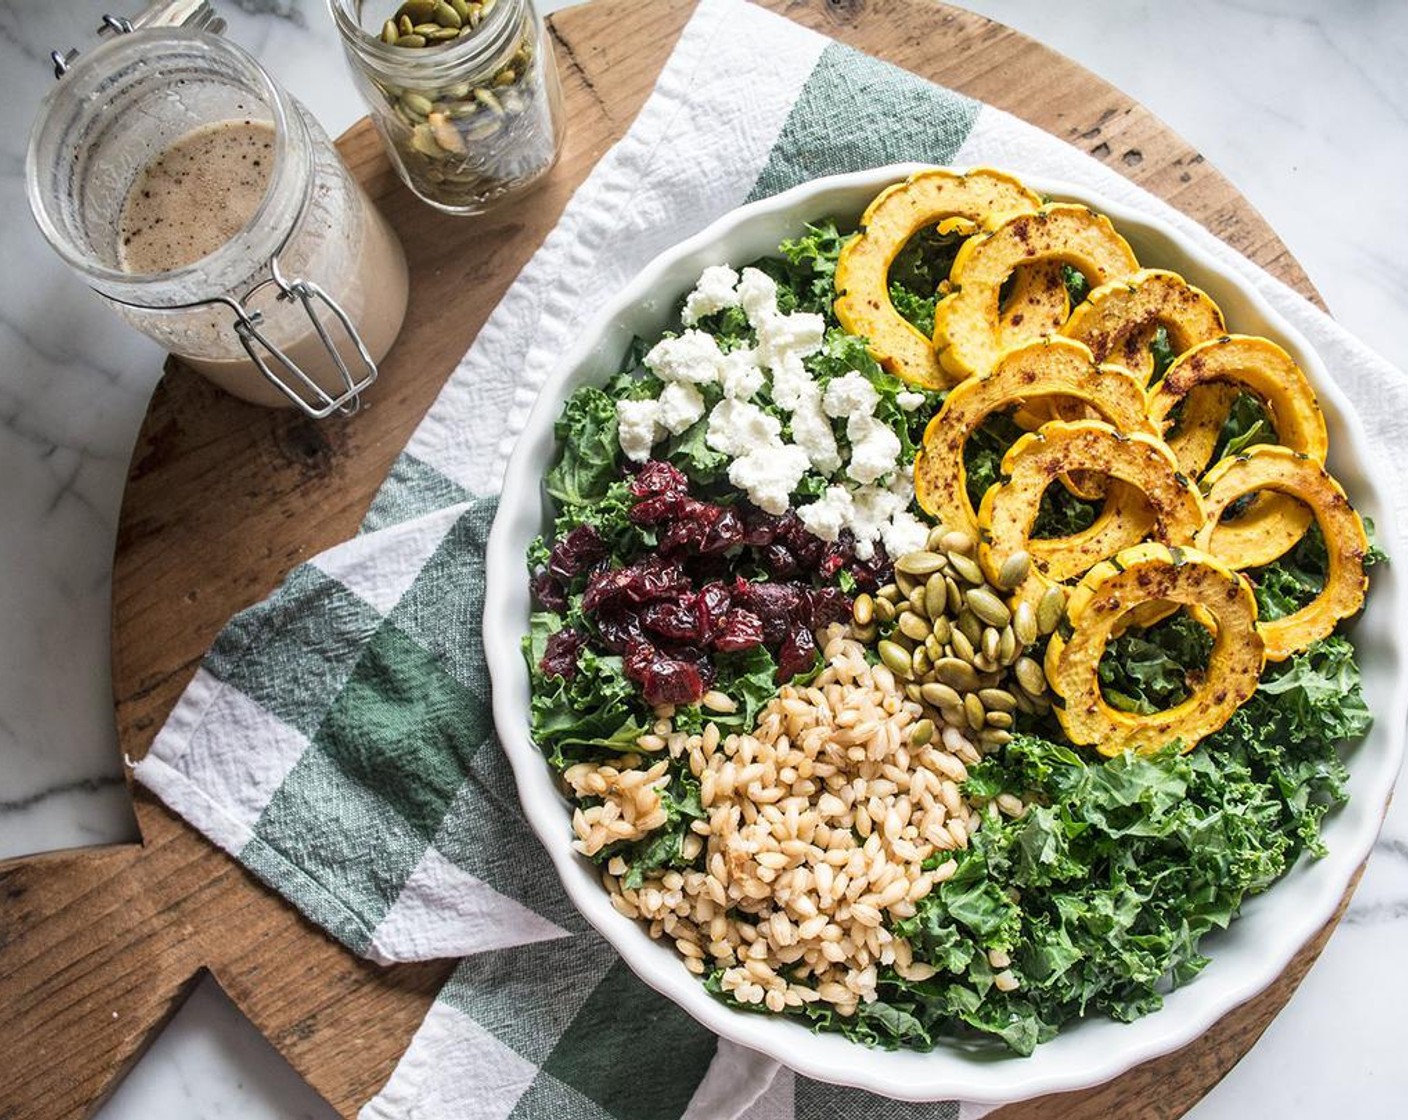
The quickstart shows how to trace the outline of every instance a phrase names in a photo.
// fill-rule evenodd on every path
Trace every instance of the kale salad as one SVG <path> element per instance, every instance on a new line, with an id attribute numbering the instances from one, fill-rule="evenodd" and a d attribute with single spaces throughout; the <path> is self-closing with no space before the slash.
<path id="1" fill-rule="evenodd" d="M 677 948 L 682 964 L 722 1001 L 889 1049 L 992 1045 L 1025 1056 L 1077 1017 L 1137 1019 L 1211 965 L 1202 943 L 1302 858 L 1323 855 L 1322 821 L 1346 800 L 1345 750 L 1371 726 L 1346 621 L 1360 609 L 1379 551 L 1325 464 L 1324 425 L 1304 377 L 1274 341 L 1229 333 L 1213 301 L 1172 272 L 1143 268 L 1105 217 L 1035 196 L 1010 175 L 933 170 L 880 194 L 857 225 L 820 220 L 763 260 L 709 268 L 678 302 L 678 329 L 633 343 L 615 377 L 572 394 L 556 423 L 560 454 L 544 481 L 556 520 L 526 557 L 536 605 L 523 649 L 531 671 L 531 733 L 573 804 L 573 845 L 598 868 L 613 906 Z"/>

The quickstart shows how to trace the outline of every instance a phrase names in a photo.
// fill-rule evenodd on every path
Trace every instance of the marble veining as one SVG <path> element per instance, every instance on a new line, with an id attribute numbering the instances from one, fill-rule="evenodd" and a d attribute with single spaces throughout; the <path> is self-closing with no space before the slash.
<path id="1" fill-rule="evenodd" d="M 0 261 L 0 625 L 0 856 L 135 838 L 112 728 L 107 628 L 111 553 L 127 458 L 162 361 L 157 347 L 122 326 L 50 253 L 26 213 L 23 152 L 37 103 L 51 86 L 48 50 L 87 44 L 102 12 L 126 13 L 123 0 L 0 1 Z M 1303 264 L 1339 319 L 1399 365 L 1408 367 L 1408 190 L 1408 5 L 1376 0 L 1206 0 L 1049 3 L 1045 0 L 970 0 L 966 5 L 1033 35 L 1105 76 L 1187 137 L 1263 212 Z M 1344 921 L 1294 999 L 1253 1051 L 1191 1114 L 1197 1120 L 1328 1113 L 1364 1120 L 1400 1115 L 1408 1090 L 1408 1067 L 1399 1054 L 1408 997 L 1408 798 L 1399 797 Z M 207 979 L 102 1112 L 104 1120 L 144 1116 L 322 1117 L 331 1115 Z M 233 38 L 249 49 L 336 135 L 362 113 L 322 0 L 215 0 Z"/>

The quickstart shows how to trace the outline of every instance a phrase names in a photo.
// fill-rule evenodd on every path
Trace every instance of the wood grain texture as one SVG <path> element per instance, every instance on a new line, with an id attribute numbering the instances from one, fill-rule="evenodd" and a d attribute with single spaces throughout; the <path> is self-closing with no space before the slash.
<path id="1" fill-rule="evenodd" d="M 120 743 L 133 758 L 143 754 L 219 628 L 232 614 L 268 594 L 293 566 L 353 534 L 375 490 L 454 365 L 584 176 L 635 117 L 692 7 L 690 0 L 602 0 L 549 19 L 563 75 L 570 127 L 562 162 L 537 193 L 503 213 L 469 221 L 444 216 L 416 203 L 394 177 L 366 121 L 338 141 L 344 159 L 393 221 L 412 266 L 411 309 L 404 332 L 358 417 L 321 423 L 241 404 L 174 365 L 156 390 L 132 459 L 117 543 L 113 587 L 113 674 Z M 350 1117 L 385 1081 L 451 966 L 444 962 L 384 969 L 349 955 L 141 789 L 132 790 L 143 844 L 53 854 L 0 864 L 0 1120 L 85 1116 L 96 1107 L 180 1003 L 201 971 L 208 970 L 263 1033 L 340 1113 Z M 799 22 L 1022 117 L 1096 156 L 1193 216 L 1257 262 L 1313 298 L 1304 274 L 1262 219 L 1196 152 L 1128 98 L 1056 53 L 982 17 L 920 0 L 763 0 Z M 1005 1108 L 1002 1120 L 1179 1117 L 1244 1054 L 1290 995 L 1328 937 L 1332 922 L 1304 950 L 1276 985 L 1184 1051 L 1139 1068 L 1101 1088 Z"/>

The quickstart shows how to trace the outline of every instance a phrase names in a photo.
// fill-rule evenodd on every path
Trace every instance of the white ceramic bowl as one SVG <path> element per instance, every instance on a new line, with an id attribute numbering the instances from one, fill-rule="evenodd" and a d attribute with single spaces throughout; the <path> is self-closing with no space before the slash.
<path id="1" fill-rule="evenodd" d="M 1403 581 L 1391 566 L 1375 569 L 1369 606 L 1354 628 L 1367 700 L 1377 719 L 1370 735 L 1349 752 L 1351 802 L 1327 820 L 1323 833 L 1331 854 L 1318 862 L 1303 859 L 1273 890 L 1248 902 L 1239 921 L 1203 942 L 1211 963 L 1195 981 L 1168 996 L 1165 1008 L 1130 1025 L 1099 1017 L 1072 1024 L 1028 1058 L 972 1054 L 942 1047 L 930 1053 L 872 1050 L 833 1034 L 814 1034 L 798 1021 L 733 1010 L 709 996 L 669 947 L 611 908 L 592 864 L 571 850 L 570 809 L 529 734 L 529 676 L 517 649 L 531 610 L 523 550 L 551 521 L 541 482 L 554 456 L 553 423 L 565 398 L 580 385 L 602 382 L 616 370 L 632 335 L 653 336 L 671 326 L 672 309 L 706 266 L 775 255 L 779 240 L 798 234 L 804 222 L 830 216 L 855 219 L 879 190 L 917 168 L 898 166 L 816 180 L 766 200 L 741 207 L 652 261 L 605 308 L 545 386 L 508 466 L 500 508 L 489 542 L 484 636 L 492 676 L 494 713 L 526 815 L 553 860 L 570 898 L 642 979 L 719 1035 L 762 1052 L 808 1076 L 913 1101 L 953 1099 L 998 1103 L 1091 1086 L 1193 1041 L 1233 1008 L 1266 989 L 1308 939 L 1328 920 L 1376 838 L 1403 752 L 1408 666 L 1399 637 L 1408 618 Z M 1364 514 L 1374 517 L 1384 549 L 1399 557 L 1390 504 L 1378 488 L 1385 476 L 1370 469 L 1360 422 L 1311 347 L 1248 286 L 1180 239 L 1169 227 L 1073 186 L 1029 177 L 1033 189 L 1059 200 L 1082 202 L 1109 216 L 1145 265 L 1171 268 L 1211 294 L 1233 330 L 1274 338 L 1292 354 L 1314 383 L 1325 411 L 1331 446 L 1329 467 Z"/>

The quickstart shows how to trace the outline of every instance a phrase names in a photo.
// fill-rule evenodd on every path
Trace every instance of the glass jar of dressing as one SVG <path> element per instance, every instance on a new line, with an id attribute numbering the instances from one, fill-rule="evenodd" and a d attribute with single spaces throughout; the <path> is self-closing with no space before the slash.
<path id="1" fill-rule="evenodd" d="M 451 214 L 476 215 L 534 185 L 552 168 L 560 152 L 564 133 L 561 91 L 550 39 L 530 0 L 327 0 L 352 70 L 391 159 L 408 187 L 426 203 Z"/>
<path id="2" fill-rule="evenodd" d="M 92 51 L 55 58 L 59 81 L 44 102 L 30 139 L 25 179 L 31 208 L 45 237 L 62 258 L 126 320 L 228 392 L 259 405 L 300 407 L 312 417 L 352 411 L 400 329 L 407 302 L 407 269 L 400 242 L 343 165 L 323 129 L 247 53 L 213 33 L 116 21 L 107 25 L 118 33 Z"/>

